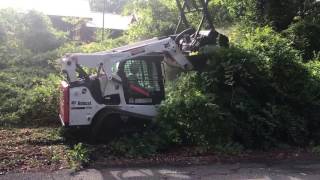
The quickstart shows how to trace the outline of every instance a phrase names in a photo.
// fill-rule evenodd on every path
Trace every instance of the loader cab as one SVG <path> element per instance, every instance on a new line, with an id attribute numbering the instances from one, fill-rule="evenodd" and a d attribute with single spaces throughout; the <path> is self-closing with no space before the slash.
<path id="1" fill-rule="evenodd" d="M 142 56 L 127 60 L 120 63 L 118 67 L 118 74 L 121 78 L 123 83 L 123 88 L 126 104 L 143 105 L 153 105 L 160 104 L 164 97 L 164 80 L 162 70 L 162 66 L 163 56 L 159 55 L 151 55 L 149 56 Z"/>

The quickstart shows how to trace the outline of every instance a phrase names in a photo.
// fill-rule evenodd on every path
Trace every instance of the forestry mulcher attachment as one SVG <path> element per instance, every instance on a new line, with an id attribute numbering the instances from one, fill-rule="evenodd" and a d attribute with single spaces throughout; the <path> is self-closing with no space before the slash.
<path id="1" fill-rule="evenodd" d="M 219 45 L 218 41 L 220 34 L 216 32 L 210 21 L 208 21 L 208 26 L 211 30 L 201 31 L 205 19 L 210 19 L 207 9 L 208 1 L 202 0 L 196 1 L 186 0 L 182 3 L 177 0 L 177 4 L 180 11 L 180 19 L 177 31 L 181 28 L 181 24 L 189 26 L 185 16 L 186 10 L 192 12 L 199 11 L 203 12 L 203 17 L 201 22 L 197 29 L 190 28 L 185 30 L 178 34 L 167 37 L 155 38 L 130 45 L 102 52 L 85 54 L 79 53 L 69 54 L 62 58 L 61 63 L 62 72 L 66 78 L 61 83 L 60 115 L 61 123 L 65 126 L 69 127 L 76 126 L 90 126 L 94 129 L 104 126 L 112 120 L 112 124 L 118 124 L 119 125 L 123 122 L 134 124 L 137 119 L 152 120 L 156 115 L 158 106 L 165 97 L 163 62 L 170 66 L 174 66 L 186 70 L 192 70 L 196 64 L 192 64 L 190 60 L 190 54 L 198 50 L 205 45 Z M 89 74 L 87 70 L 92 68 L 96 70 L 94 74 Z M 118 126 L 109 127 L 114 129 Z"/>

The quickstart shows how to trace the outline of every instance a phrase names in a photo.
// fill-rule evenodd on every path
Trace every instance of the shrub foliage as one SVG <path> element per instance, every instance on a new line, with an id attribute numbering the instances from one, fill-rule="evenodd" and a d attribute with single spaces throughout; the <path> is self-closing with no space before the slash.
<path id="1" fill-rule="evenodd" d="M 304 146 L 318 139 L 318 135 L 315 131 L 315 124 L 318 124 L 317 116 L 319 97 L 315 92 L 319 91 L 319 80 L 317 76 L 318 71 L 316 60 L 311 63 L 304 64 L 299 52 L 290 45 L 293 43 L 268 27 L 239 31 L 233 47 L 229 49 L 214 49 L 211 54 L 203 57 L 208 59 L 207 65 L 203 72 L 194 72 L 181 75 L 169 90 L 167 98 L 160 109 L 159 120 L 172 125 L 171 129 L 176 131 L 174 139 L 179 139 L 178 143 L 207 144 L 213 146 L 230 142 L 239 143 L 248 148 L 262 148 L 279 147 L 283 145 L 291 145 Z"/>
<path id="2" fill-rule="evenodd" d="M 44 125 L 56 121 L 57 113 L 57 103 L 58 93 L 57 89 L 58 73 L 54 66 L 54 61 L 58 58 L 56 48 L 62 44 L 63 40 L 63 33 L 59 32 L 52 27 L 51 23 L 46 16 L 40 14 L 32 11 L 26 14 L 21 14 L 11 10 L 0 10 L 0 32 L 1 36 L 0 47 L 0 109 L 0 125 Z"/>

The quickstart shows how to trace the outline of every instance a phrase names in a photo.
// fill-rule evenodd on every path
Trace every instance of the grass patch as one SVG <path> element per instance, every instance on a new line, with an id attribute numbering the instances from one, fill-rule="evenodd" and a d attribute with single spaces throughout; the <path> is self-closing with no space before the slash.
<path id="1" fill-rule="evenodd" d="M 75 144 L 72 149 L 68 150 L 68 155 L 69 163 L 72 168 L 73 169 L 78 170 L 82 168 L 83 166 L 88 164 L 90 159 L 89 156 L 90 156 L 90 152 L 88 148 L 85 144 L 81 143 L 77 143 L 79 144 Z"/>

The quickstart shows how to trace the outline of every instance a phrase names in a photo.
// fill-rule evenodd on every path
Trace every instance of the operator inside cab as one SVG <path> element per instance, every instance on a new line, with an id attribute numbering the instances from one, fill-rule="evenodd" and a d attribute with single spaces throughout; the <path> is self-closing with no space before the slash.
<path id="1" fill-rule="evenodd" d="M 135 63 L 131 63 L 133 64 L 130 64 L 129 69 L 129 73 L 127 74 L 127 78 L 129 82 L 137 86 L 141 86 L 139 82 L 139 79 L 137 73 L 138 75 L 139 70 L 137 66 L 136 67 Z"/>
<path id="2" fill-rule="evenodd" d="M 144 84 L 146 84 L 143 81 L 145 77 L 144 76 L 142 71 L 143 71 L 140 66 L 141 66 L 142 61 L 136 60 L 130 60 L 125 63 L 125 75 L 128 82 L 129 90 L 130 93 L 133 98 L 134 96 L 141 97 L 150 97 L 150 95 L 149 91 L 145 88 Z"/>

